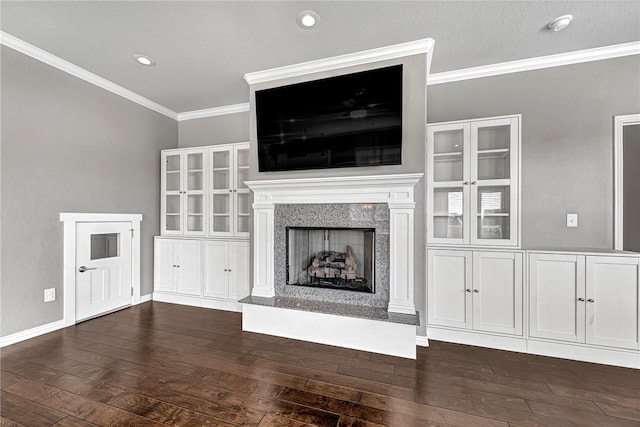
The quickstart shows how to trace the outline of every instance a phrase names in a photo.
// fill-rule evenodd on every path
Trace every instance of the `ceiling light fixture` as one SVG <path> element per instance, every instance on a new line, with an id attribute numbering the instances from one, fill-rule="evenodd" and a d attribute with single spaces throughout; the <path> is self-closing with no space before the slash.
<path id="1" fill-rule="evenodd" d="M 304 29 L 311 29 L 317 26 L 320 20 L 320 18 L 317 12 L 310 10 L 306 10 L 299 13 L 296 20 L 299 26 Z"/>
<path id="2" fill-rule="evenodd" d="M 562 30 L 568 26 L 573 18 L 573 16 L 571 15 L 564 15 L 556 18 L 548 24 L 548 28 L 554 31 L 555 32 Z"/>
<path id="3" fill-rule="evenodd" d="M 156 65 L 156 63 L 154 59 L 146 55 L 140 54 L 135 54 L 131 56 L 133 57 L 133 59 L 138 63 L 145 66 L 149 66 L 151 67 Z"/>

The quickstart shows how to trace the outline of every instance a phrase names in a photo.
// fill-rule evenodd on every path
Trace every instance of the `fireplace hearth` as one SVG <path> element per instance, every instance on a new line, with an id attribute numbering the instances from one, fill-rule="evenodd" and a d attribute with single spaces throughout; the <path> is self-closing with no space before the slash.
<path id="1" fill-rule="evenodd" d="M 374 272 L 375 240 L 375 229 L 365 228 L 330 228 L 308 227 L 286 227 L 287 237 L 286 243 L 287 251 L 287 285 L 290 285 L 373 293 L 375 288 Z"/>

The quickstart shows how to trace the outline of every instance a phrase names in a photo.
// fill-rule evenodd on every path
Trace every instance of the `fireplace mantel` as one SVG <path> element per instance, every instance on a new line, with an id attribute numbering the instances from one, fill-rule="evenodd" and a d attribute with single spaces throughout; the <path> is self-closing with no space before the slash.
<path id="1" fill-rule="evenodd" d="M 387 203 L 390 211 L 390 294 L 388 311 L 394 313 L 415 314 L 414 293 L 414 187 L 422 177 L 423 173 L 384 175 L 308 178 L 254 181 L 245 182 L 254 193 L 253 251 L 253 285 L 252 296 L 270 298 L 275 296 L 274 275 L 274 207 L 278 204 L 328 204 L 351 203 Z"/>

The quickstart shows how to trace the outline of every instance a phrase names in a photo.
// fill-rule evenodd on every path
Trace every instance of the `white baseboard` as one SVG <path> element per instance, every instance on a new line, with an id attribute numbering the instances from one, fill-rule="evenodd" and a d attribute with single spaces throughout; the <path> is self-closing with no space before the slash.
<path id="1" fill-rule="evenodd" d="M 140 296 L 140 300 L 138 303 L 138 304 L 151 301 L 153 300 L 153 294 L 151 293 L 148 294 Z"/>
<path id="2" fill-rule="evenodd" d="M 242 320 L 243 331 L 253 332 L 348 348 L 407 358 L 416 359 L 416 335 L 415 326 L 376 320 L 358 318 L 251 304 L 244 304 Z"/>
<path id="3" fill-rule="evenodd" d="M 514 337 L 494 335 L 480 333 L 473 331 L 465 331 L 452 329 L 433 327 L 427 327 L 427 338 L 435 340 L 490 348 L 527 353 L 527 341 L 522 337 Z"/>
<path id="4" fill-rule="evenodd" d="M 166 293 L 154 292 L 152 298 L 155 301 L 193 306 L 198 307 L 209 308 L 227 311 L 242 312 L 242 304 L 232 301 L 207 298 L 196 296 L 181 295 Z"/>
<path id="5" fill-rule="evenodd" d="M 602 348 L 576 344 L 568 344 L 557 342 L 530 340 L 528 342 L 528 352 L 532 354 L 576 360 L 580 361 L 596 363 L 640 369 L 640 352 L 636 351 L 628 351 L 616 349 Z"/>
<path id="6" fill-rule="evenodd" d="M 8 335 L 0 338 L 0 348 L 23 341 L 32 338 L 51 332 L 61 329 L 65 327 L 65 323 L 63 319 L 53 322 L 39 326 L 23 331 Z"/>
<path id="7" fill-rule="evenodd" d="M 417 335 L 416 338 L 416 345 L 424 347 L 428 347 L 429 345 L 427 336 L 423 336 Z"/>

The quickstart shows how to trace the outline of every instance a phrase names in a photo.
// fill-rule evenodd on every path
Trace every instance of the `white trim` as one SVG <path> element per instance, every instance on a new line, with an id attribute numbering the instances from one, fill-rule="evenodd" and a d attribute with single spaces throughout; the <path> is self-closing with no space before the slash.
<path id="1" fill-rule="evenodd" d="M 427 79 L 427 85 L 432 85 L 507 74 L 541 69 L 620 57 L 640 54 L 640 41 L 626 43 L 582 50 L 505 62 L 450 71 L 431 74 Z"/>
<path id="2" fill-rule="evenodd" d="M 123 87 L 67 61 L 60 58 L 42 49 L 28 43 L 3 31 L 0 31 L 0 44 L 22 53 L 44 63 L 92 84 L 154 111 L 176 120 L 178 117 L 177 113 L 159 104 Z"/>
<path id="3" fill-rule="evenodd" d="M 23 341 L 32 338 L 51 332 L 64 328 L 66 326 L 63 319 L 53 322 L 26 330 L 5 336 L 0 338 L 0 348 Z"/>
<path id="4" fill-rule="evenodd" d="M 301 76 L 319 72 L 328 71 L 402 57 L 426 53 L 428 55 L 427 62 L 427 68 L 429 68 L 431 62 L 430 58 L 432 54 L 435 41 L 429 38 L 409 42 L 378 48 L 317 60 L 244 74 L 244 79 L 250 85 L 288 78 Z"/>
<path id="5" fill-rule="evenodd" d="M 177 115 L 177 120 L 182 121 L 203 118 L 216 116 L 246 112 L 250 111 L 249 103 L 239 103 L 241 104 L 236 104 L 211 108 L 191 111 L 179 113 Z"/>
<path id="6" fill-rule="evenodd" d="M 527 342 L 523 336 L 513 336 L 493 334 L 485 334 L 472 331 L 453 329 L 427 325 L 427 337 L 432 340 L 449 342 L 468 345 L 478 346 L 502 350 L 527 353 Z"/>
<path id="7" fill-rule="evenodd" d="M 412 359 L 416 359 L 416 336 L 415 325 L 404 324 L 368 319 L 351 317 L 253 304 L 243 304 L 242 330 L 312 342 L 401 357 Z"/>
<path id="8" fill-rule="evenodd" d="M 623 229 L 624 225 L 623 220 L 623 181 L 623 128 L 627 125 L 631 125 L 640 124 L 640 114 L 632 114 L 626 115 L 614 116 L 614 249 L 619 250 L 623 250 Z"/>
<path id="9" fill-rule="evenodd" d="M 135 305 L 141 303 L 140 290 L 140 223 L 142 219 L 142 214 L 113 214 L 91 213 L 60 213 L 60 221 L 64 223 L 63 236 L 63 318 L 64 326 L 70 326 L 76 324 L 76 241 L 77 223 L 82 222 L 130 222 L 133 230 L 131 279 L 133 290 L 131 305 Z"/>
<path id="10" fill-rule="evenodd" d="M 423 336 L 417 335 L 416 338 L 416 345 L 418 346 L 425 347 L 429 347 L 429 344 L 427 336 Z"/>
<path id="11" fill-rule="evenodd" d="M 151 301 L 153 301 L 153 293 L 148 293 L 150 294 L 142 295 L 140 298 L 139 303 L 143 303 Z"/>
<path id="12" fill-rule="evenodd" d="M 173 293 L 153 292 L 153 301 L 199 307 L 236 312 L 242 312 L 242 308 L 243 304 L 233 301 L 216 299 L 198 296 L 182 295 Z"/>

